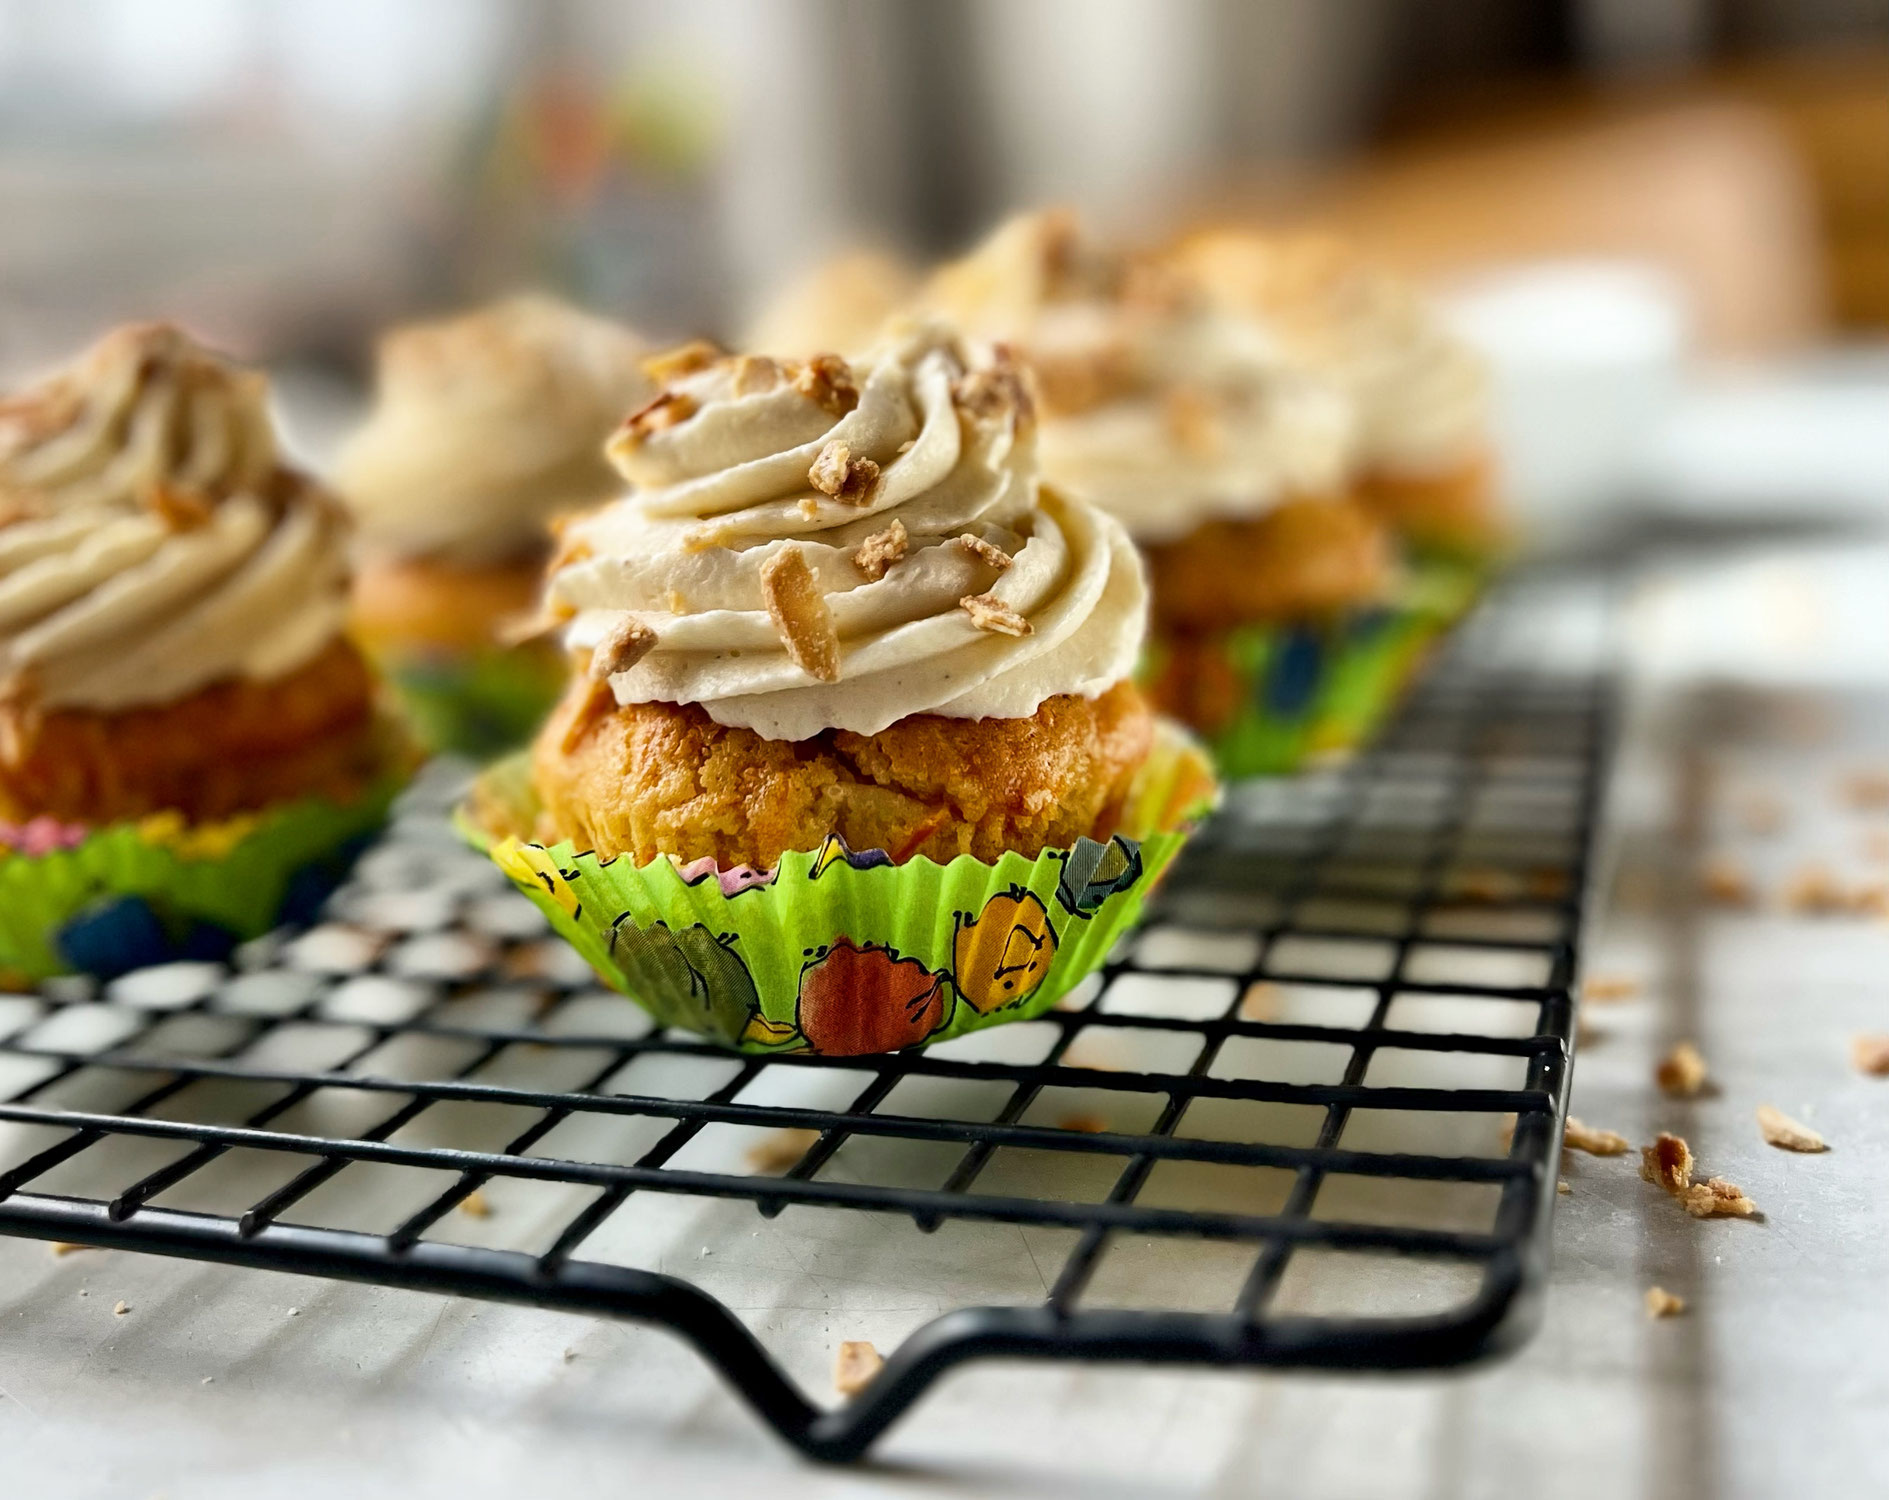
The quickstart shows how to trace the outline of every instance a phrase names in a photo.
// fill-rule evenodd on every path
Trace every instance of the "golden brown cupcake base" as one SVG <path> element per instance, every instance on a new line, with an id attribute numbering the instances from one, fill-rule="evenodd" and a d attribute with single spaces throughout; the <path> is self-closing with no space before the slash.
<path id="1" fill-rule="evenodd" d="M 1366 476 L 1359 488 L 1359 500 L 1385 523 L 1417 546 L 1484 556 L 1500 551 L 1507 542 L 1507 530 L 1499 503 L 1493 461 L 1485 456 L 1458 467 L 1433 474 L 1378 472 Z"/>
<path id="2" fill-rule="evenodd" d="M 915 714 L 872 736 L 834 730 L 806 741 L 772 741 L 744 728 L 717 725 L 699 705 L 644 704 L 621 707 L 581 679 L 555 711 L 533 750 L 533 774 L 542 810 L 537 836 L 547 844 L 567 839 L 606 858 L 627 854 L 640 865 L 662 854 L 767 868 L 787 850 L 811 851 L 836 832 L 855 850 L 884 849 L 897 861 L 922 855 L 942 863 L 964 853 L 989 861 L 1009 849 L 1028 856 L 1112 832 L 1130 781 L 1151 748 L 1155 722 L 1138 689 L 1124 682 L 1093 701 L 1068 694 L 1048 699 L 1030 719 L 963 720 Z"/>
<path id="3" fill-rule="evenodd" d="M 1152 611 L 1156 626 L 1188 630 L 1217 630 L 1247 623 L 1334 614 L 1349 606 L 1382 599 L 1390 583 L 1393 561 L 1392 545 L 1383 524 L 1361 505 L 1345 499 L 1292 499 L 1257 517 L 1210 521 L 1178 540 L 1146 547 L 1153 594 Z"/>
<path id="4" fill-rule="evenodd" d="M 374 682 L 358 650 L 338 640 L 308 664 L 275 681 L 226 680 L 170 705 L 111 713 L 62 709 L 43 711 L 20 699 L 0 703 L 0 816 L 15 822 L 42 814 L 93 826 L 174 809 L 193 821 L 214 819 L 309 795 L 350 798 L 387 770 L 385 732 L 376 719 Z"/>
<path id="5" fill-rule="evenodd" d="M 499 644 L 503 627 L 532 613 L 542 576 L 542 560 L 534 556 L 479 567 L 459 566 L 433 559 L 372 558 L 357 570 L 353 600 L 353 627 L 358 637 L 374 652 L 407 649 L 464 652 Z"/>

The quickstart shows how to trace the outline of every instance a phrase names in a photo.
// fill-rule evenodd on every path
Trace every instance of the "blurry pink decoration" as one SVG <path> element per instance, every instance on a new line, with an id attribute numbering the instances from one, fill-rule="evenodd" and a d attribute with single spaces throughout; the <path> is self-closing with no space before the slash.
<path id="1" fill-rule="evenodd" d="M 83 824 L 63 823 L 53 817 L 41 815 L 21 824 L 0 822 L 0 846 L 31 857 L 39 857 L 64 849 L 76 848 L 88 838 L 92 830 Z"/>
<path id="2" fill-rule="evenodd" d="M 749 889 L 772 884 L 776 877 L 776 870 L 761 871 L 747 865 L 738 865 L 725 870 L 721 869 L 714 857 L 706 855 L 677 867 L 685 883 L 694 884 L 712 875 L 717 881 L 724 896 L 731 897 Z"/>

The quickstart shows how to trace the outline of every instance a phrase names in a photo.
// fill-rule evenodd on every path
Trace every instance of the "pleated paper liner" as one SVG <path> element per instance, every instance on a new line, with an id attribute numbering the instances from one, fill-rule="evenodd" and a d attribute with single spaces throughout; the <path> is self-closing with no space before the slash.
<path id="1" fill-rule="evenodd" d="M 312 797 L 221 820 L 191 824 L 175 811 L 94 828 L 43 818 L 0 830 L 0 984 L 16 989 L 52 975 L 80 971 L 109 977 L 138 967 L 180 959 L 224 957 L 239 942 L 262 935 L 284 921 L 310 920 L 384 821 L 393 798 L 409 777 L 401 757 L 401 770 L 388 772 L 351 801 Z"/>
<path id="2" fill-rule="evenodd" d="M 1011 852 L 991 863 L 964 856 L 943 865 L 921 857 L 895 865 L 883 851 L 851 851 L 835 836 L 814 852 L 787 852 L 773 870 L 719 869 L 713 860 L 604 860 L 564 842 L 547 847 L 528 838 L 537 812 L 524 755 L 488 769 L 457 817 L 462 833 L 493 857 L 606 982 L 642 1005 L 662 1025 L 700 1033 L 747 1052 L 810 1051 L 832 1056 L 887 1052 L 1041 1014 L 1097 967 L 1136 919 L 1144 899 L 1218 795 L 1206 758 L 1185 732 L 1164 723 L 1112 836 L 1028 858 Z"/>
<path id="3" fill-rule="evenodd" d="M 1155 704 L 1191 725 L 1206 745 L 1224 779 L 1283 774 L 1350 753 L 1368 743 L 1394 708 L 1430 650 L 1472 608 L 1484 582 L 1481 571 L 1467 564 L 1438 560 L 1417 566 L 1394 602 L 1353 610 L 1330 620 L 1255 624 L 1218 632 L 1153 637 L 1141 675 Z"/>
<path id="4" fill-rule="evenodd" d="M 397 691 L 405 711 L 421 741 L 430 749 L 487 759 L 525 744 L 553 706 L 568 676 L 568 666 L 554 649 L 535 643 L 513 648 L 493 648 L 453 653 L 389 648 L 376 653 L 377 663 Z"/>

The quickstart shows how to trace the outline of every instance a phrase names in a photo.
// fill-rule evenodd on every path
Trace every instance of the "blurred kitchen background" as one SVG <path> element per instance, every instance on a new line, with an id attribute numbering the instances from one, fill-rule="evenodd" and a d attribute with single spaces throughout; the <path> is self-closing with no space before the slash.
<path id="1" fill-rule="evenodd" d="M 10 379 L 131 316 L 174 316 L 239 354 L 272 362 L 312 448 L 346 420 L 379 327 L 537 282 L 659 334 L 731 334 L 784 279 L 853 244 L 927 258 L 963 245 L 1005 211 L 1046 201 L 1073 203 L 1129 238 L 1226 217 L 1335 224 L 1434 287 L 1500 372 L 1500 421 L 1515 491 L 1542 542 L 1571 546 L 1624 519 L 1782 521 L 1889 514 L 1889 0 L 537 0 L 0 0 L 0 374 Z"/>

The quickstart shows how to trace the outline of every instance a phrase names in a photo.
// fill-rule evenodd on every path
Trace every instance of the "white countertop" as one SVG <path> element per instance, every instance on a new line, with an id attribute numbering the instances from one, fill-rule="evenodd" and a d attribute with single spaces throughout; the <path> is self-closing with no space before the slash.
<path id="1" fill-rule="evenodd" d="M 1591 1010 L 1574 1080 L 1574 1113 L 1642 1143 L 1663 1127 L 1687 1136 L 1705 1169 L 1746 1187 L 1765 1219 L 1694 1221 L 1637 1176 L 1636 1157 L 1568 1160 L 1544 1329 L 1517 1358 L 1464 1375 L 1371 1379 L 976 1364 L 943 1381 L 883 1441 L 872 1469 L 821 1470 L 789 1454 L 686 1349 L 661 1332 L 574 1317 L 108 1252 L 55 1255 L 44 1244 L 0 1240 L 0 1445 L 12 1494 L 120 1496 L 453 1496 L 630 1493 L 1199 1495 L 1724 1497 L 1889 1491 L 1889 1453 L 1876 1438 L 1889 1389 L 1889 1305 L 1879 1280 L 1889 1214 L 1889 1080 L 1860 1077 L 1847 1059 L 1852 1034 L 1889 1030 L 1889 923 L 1698 909 L 1691 873 L 1702 850 L 1734 851 L 1770 891 L 1813 856 L 1859 877 L 1870 868 L 1860 832 L 1889 818 L 1843 808 L 1837 790 L 1849 769 L 1889 763 L 1889 684 L 1871 691 L 1867 650 L 1814 714 L 1769 691 L 1738 698 L 1761 722 L 1734 724 L 1687 687 L 1725 664 L 1677 641 L 1675 619 L 1724 656 L 1727 631 L 1699 628 L 1701 599 L 1763 636 L 1767 615 L 1722 571 L 1657 591 L 1640 604 L 1641 661 L 1658 675 L 1623 762 L 1615 809 L 1618 865 L 1587 967 L 1644 981 L 1640 998 Z M 895 1337 L 979 1279 L 1034 1281 L 1025 1242 L 999 1264 L 953 1265 L 944 1235 L 923 1265 L 904 1258 L 910 1238 L 814 1247 L 788 1275 L 739 1262 L 750 1207 L 726 1205 L 728 1218 L 671 1228 L 674 1241 L 713 1236 L 718 1257 L 695 1265 L 740 1307 L 801 1378 L 816 1380 L 838 1339 Z M 1699 1101 L 1666 1101 L 1649 1083 L 1654 1059 L 1680 1036 L 1698 1040 L 1718 1089 Z M 1793 1156 L 1762 1144 L 1751 1116 L 1765 1100 L 1815 1125 L 1833 1144 L 1828 1155 Z M 1724 820 L 1755 785 L 1790 803 L 1783 832 L 1764 838 Z M 1785 619 L 1767 677 L 1791 681 L 1790 641 L 1815 655 L 1822 623 Z M 1640 1299 L 1655 1282 L 1689 1299 L 1685 1317 L 1650 1323 Z M 1797 560 L 1814 612 L 1835 607 L 1818 581 L 1858 567 Z"/>

